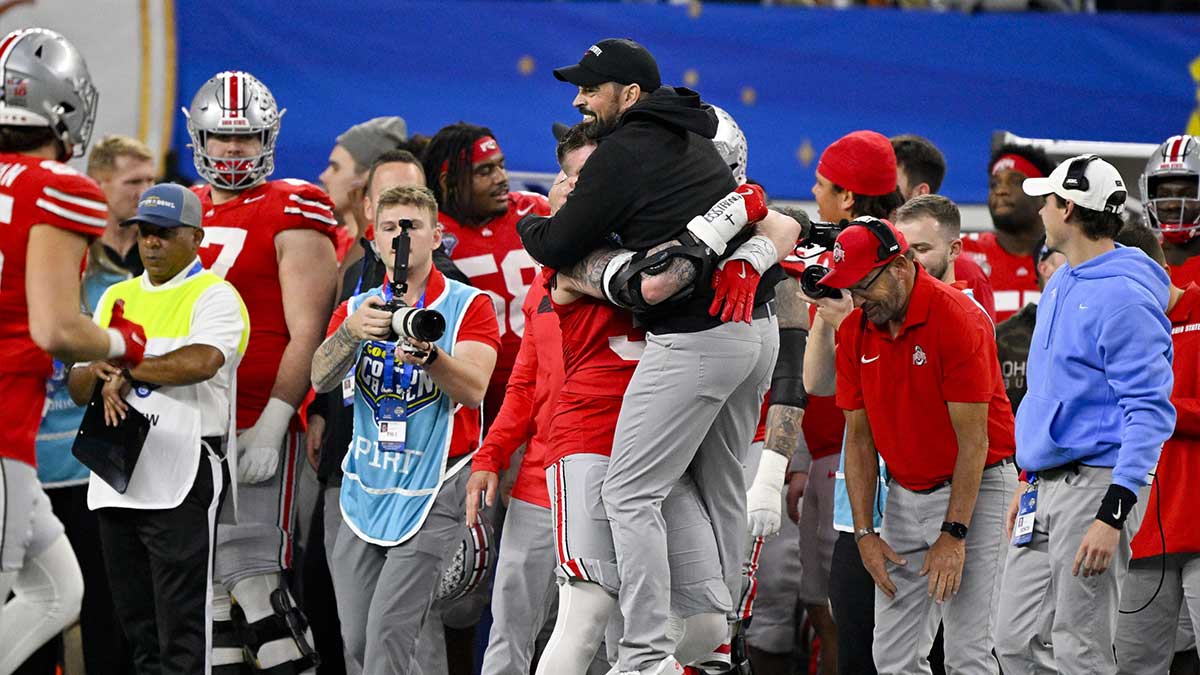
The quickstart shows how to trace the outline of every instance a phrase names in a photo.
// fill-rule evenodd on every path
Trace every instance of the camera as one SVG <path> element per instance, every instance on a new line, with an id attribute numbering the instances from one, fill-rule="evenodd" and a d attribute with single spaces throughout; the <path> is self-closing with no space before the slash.
<path id="1" fill-rule="evenodd" d="M 391 299 L 380 309 L 392 313 L 390 341 L 396 341 L 403 338 L 425 342 L 432 342 L 442 337 L 445 333 L 446 323 L 444 316 L 435 310 L 408 306 L 403 299 L 408 287 L 407 275 L 411 241 L 409 231 L 412 227 L 412 220 L 402 218 L 399 222 L 400 231 L 392 243 L 394 255 L 394 267 L 391 284 Z"/>
<path id="2" fill-rule="evenodd" d="M 830 298 L 841 299 L 843 295 L 841 290 L 821 285 L 820 280 L 831 270 L 823 265 L 807 264 L 799 280 L 800 287 L 805 294 L 814 299 Z M 848 221 L 843 220 L 838 223 L 818 222 L 812 222 L 803 234 L 801 242 L 805 247 L 818 246 L 826 250 L 832 250 L 839 234 L 848 225 Z"/>

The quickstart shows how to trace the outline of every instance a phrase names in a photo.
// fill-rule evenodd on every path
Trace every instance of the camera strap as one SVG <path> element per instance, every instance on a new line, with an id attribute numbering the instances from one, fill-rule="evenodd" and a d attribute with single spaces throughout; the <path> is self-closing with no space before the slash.
<path id="1" fill-rule="evenodd" d="M 400 369 L 400 380 L 399 387 L 395 389 L 395 373 L 397 369 L 395 361 L 395 342 L 392 347 L 384 350 L 383 389 L 393 391 L 396 395 L 382 397 L 376 416 L 376 421 L 379 428 L 379 449 L 384 452 L 401 452 L 405 450 L 407 415 L 407 392 L 412 382 L 415 366 L 411 364 L 403 364 Z M 391 302 L 392 296 L 390 285 L 385 283 L 383 289 L 384 302 Z M 423 292 L 416 305 L 417 308 L 425 308 L 425 296 Z"/>

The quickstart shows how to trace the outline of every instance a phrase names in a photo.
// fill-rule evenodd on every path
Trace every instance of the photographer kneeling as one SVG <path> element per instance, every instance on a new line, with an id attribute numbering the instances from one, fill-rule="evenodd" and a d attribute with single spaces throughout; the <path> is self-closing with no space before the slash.
<path id="1" fill-rule="evenodd" d="M 383 285 L 352 297 L 334 311 L 327 338 L 314 355 L 311 380 L 318 393 L 341 388 L 344 402 L 354 405 L 353 443 L 344 460 L 340 507 L 347 527 L 339 530 L 331 566 L 347 655 L 367 673 L 410 673 L 416 644 L 461 520 L 470 460 L 480 437 L 479 408 L 495 363 L 500 340 L 492 301 L 480 291 L 446 278 L 432 266 L 432 253 L 442 244 L 436 202 L 428 188 L 407 186 L 388 189 L 378 199 L 375 221 L 375 244 L 389 274 Z"/>

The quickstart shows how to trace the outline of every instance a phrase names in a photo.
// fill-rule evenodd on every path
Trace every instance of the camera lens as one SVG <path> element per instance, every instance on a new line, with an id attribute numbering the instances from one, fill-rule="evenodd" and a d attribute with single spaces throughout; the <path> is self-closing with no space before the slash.
<path id="1" fill-rule="evenodd" d="M 444 335 L 446 327 L 446 322 L 443 316 L 435 310 L 406 307 L 396 310 L 392 317 L 392 327 L 398 336 L 428 342 L 436 340 Z"/>
<path id="2" fill-rule="evenodd" d="M 820 280 L 829 272 L 829 268 L 819 265 L 810 265 L 802 272 L 799 283 L 803 292 L 810 297 L 815 299 L 830 298 L 841 299 L 842 295 L 841 290 L 819 284 Z"/>

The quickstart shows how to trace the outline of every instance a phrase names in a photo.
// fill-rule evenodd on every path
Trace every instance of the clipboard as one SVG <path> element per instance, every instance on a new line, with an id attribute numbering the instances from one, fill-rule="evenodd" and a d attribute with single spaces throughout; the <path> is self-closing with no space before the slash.
<path id="1" fill-rule="evenodd" d="M 104 417 L 103 399 L 101 394 L 103 382 L 97 382 L 87 407 L 71 452 L 78 460 L 119 493 L 125 494 L 151 425 L 150 420 L 132 405 L 128 406 L 126 418 L 115 427 L 106 425 Z"/>

